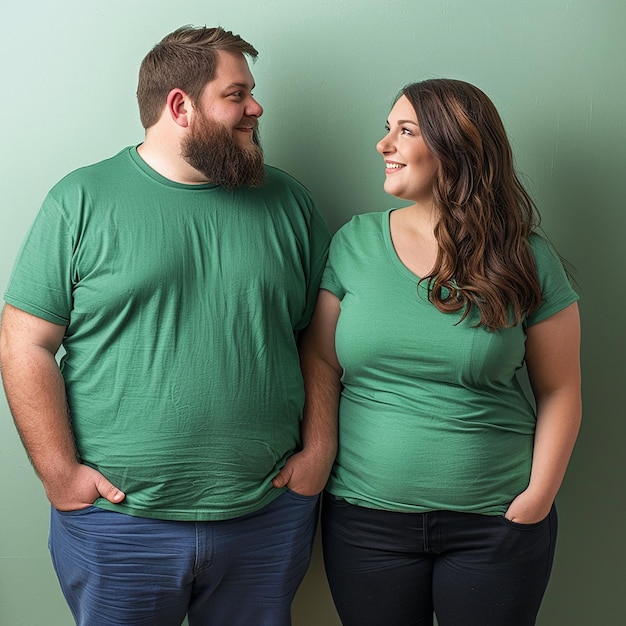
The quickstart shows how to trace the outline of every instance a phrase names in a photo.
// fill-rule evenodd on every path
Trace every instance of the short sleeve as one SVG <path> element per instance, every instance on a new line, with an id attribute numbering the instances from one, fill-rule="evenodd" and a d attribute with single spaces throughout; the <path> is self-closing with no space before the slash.
<path id="1" fill-rule="evenodd" d="M 333 237 L 330 246 L 326 266 L 322 278 L 320 287 L 332 293 L 341 300 L 345 297 L 346 290 L 340 279 L 342 262 L 345 254 L 345 245 L 346 231 L 351 224 L 347 224 L 340 229 Z"/>
<path id="2" fill-rule="evenodd" d="M 327 225 L 313 201 L 311 199 L 311 218 L 309 234 L 309 262 L 307 288 L 307 299 L 305 311 L 295 330 L 300 330 L 308 325 L 312 316 L 316 301 L 321 279 L 327 258 L 330 237 Z"/>
<path id="3" fill-rule="evenodd" d="M 536 266 L 542 294 L 542 302 L 538 309 L 527 317 L 526 326 L 531 326 L 551 316 L 577 301 L 579 297 L 573 288 L 563 266 L 562 261 L 553 247 L 544 237 L 534 233 L 529 240 Z"/>
<path id="4" fill-rule="evenodd" d="M 5 302 L 26 312 L 56 324 L 69 325 L 72 303 L 72 252 L 73 248 L 72 235 L 65 219 L 54 199 L 49 195 L 44 202 L 21 246 L 4 297 Z"/>

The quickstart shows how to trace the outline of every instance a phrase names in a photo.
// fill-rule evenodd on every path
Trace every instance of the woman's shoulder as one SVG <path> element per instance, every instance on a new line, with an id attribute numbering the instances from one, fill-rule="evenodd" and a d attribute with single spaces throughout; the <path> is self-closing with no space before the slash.
<path id="1" fill-rule="evenodd" d="M 377 232 L 381 230 L 383 226 L 385 218 L 389 215 L 389 210 L 384 211 L 368 212 L 353 215 L 344 225 L 340 227 L 335 235 L 344 237 L 370 232 Z"/>
<path id="2" fill-rule="evenodd" d="M 555 265 L 562 266 L 561 258 L 556 250 L 554 246 L 544 234 L 540 232 L 534 232 L 528 237 L 528 242 L 538 270 L 540 270 L 547 265 L 548 267 Z"/>

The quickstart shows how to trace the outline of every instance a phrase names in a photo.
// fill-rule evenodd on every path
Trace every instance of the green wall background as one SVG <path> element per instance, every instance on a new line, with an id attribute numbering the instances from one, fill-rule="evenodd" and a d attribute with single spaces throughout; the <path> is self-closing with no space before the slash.
<path id="1" fill-rule="evenodd" d="M 402 0 L 377 3 L 354 0 L 280 0 L 221 2 L 190 0 L 182 4 L 144 0 L 111 0 L 104 2 L 29 0 L 2 4 L 0 50 L 2 148 L 0 152 L 0 285 L 4 288 L 20 242 L 48 188 L 71 169 L 101 159 L 142 138 L 134 97 L 137 68 L 146 51 L 167 32 L 185 23 L 222 25 L 251 40 L 261 53 L 253 70 L 258 86 L 255 93 L 265 108 L 261 129 L 268 161 L 293 173 L 312 190 L 333 231 L 355 213 L 384 209 L 395 203 L 382 192 L 383 170 L 374 146 L 381 135 L 393 96 L 404 83 L 438 75 L 465 79 L 483 88 L 499 107 L 516 151 L 518 166 L 544 215 L 544 226 L 559 249 L 576 267 L 583 323 L 584 425 L 560 499 L 561 531 L 555 568 L 539 622 L 540 626 L 625 623 L 623 563 L 626 559 L 623 520 L 625 415 L 624 388 L 626 336 L 623 323 L 626 216 L 623 188 L 626 160 L 626 73 L 626 5 L 620 0 Z M 72 623 L 51 568 L 46 546 L 48 512 L 44 494 L 29 465 L 3 398 L 0 405 L 0 623 L 4 626 L 67 626 Z M 294 605 L 294 626 L 337 625 L 316 546 L 314 560 Z"/>

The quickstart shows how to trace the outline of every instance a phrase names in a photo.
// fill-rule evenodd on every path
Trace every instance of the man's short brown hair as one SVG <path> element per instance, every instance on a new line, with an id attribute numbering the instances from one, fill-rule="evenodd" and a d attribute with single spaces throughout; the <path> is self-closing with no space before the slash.
<path id="1" fill-rule="evenodd" d="M 259 53 L 254 47 L 239 36 L 220 27 L 215 28 L 184 26 L 165 36 L 146 56 L 140 66 L 137 94 L 141 123 L 146 130 L 157 122 L 165 106 L 168 93 L 175 88 L 182 89 L 196 104 L 207 83 L 213 79 L 217 63 L 217 51 L 239 52 L 255 59 Z"/>

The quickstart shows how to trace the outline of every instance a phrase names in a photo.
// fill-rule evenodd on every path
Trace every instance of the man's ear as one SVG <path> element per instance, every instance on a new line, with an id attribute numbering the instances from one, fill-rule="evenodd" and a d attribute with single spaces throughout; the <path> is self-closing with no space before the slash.
<path id="1" fill-rule="evenodd" d="M 175 123 L 182 127 L 188 127 L 190 123 L 190 112 L 192 108 L 191 98 L 182 90 L 178 88 L 174 88 L 168 93 L 166 105 L 168 114 Z"/>

